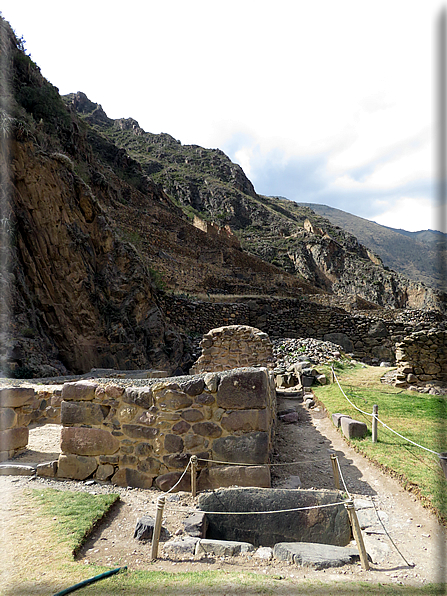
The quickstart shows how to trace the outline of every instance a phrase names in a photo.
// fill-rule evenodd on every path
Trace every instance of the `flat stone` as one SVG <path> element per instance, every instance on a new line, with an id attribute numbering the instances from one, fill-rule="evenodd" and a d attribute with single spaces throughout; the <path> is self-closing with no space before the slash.
<path id="1" fill-rule="evenodd" d="M 205 418 L 204 417 L 203 413 L 198 409 L 186 409 L 188 410 L 184 410 L 181 414 L 181 417 L 185 420 L 189 422 L 196 422 L 201 421 Z"/>
<path id="2" fill-rule="evenodd" d="M 151 488 L 153 481 L 153 476 L 148 475 L 131 468 L 120 468 L 114 475 L 111 479 L 112 484 L 119 486 L 126 487 L 128 486 L 133 487 L 146 489 Z"/>
<path id="3" fill-rule="evenodd" d="M 203 469 L 201 472 L 198 481 L 198 488 L 200 491 L 205 490 L 212 490 L 220 488 L 233 486 L 271 488 L 271 481 L 270 470 L 269 466 L 252 466 L 248 467 L 242 466 L 221 466 Z"/>
<path id="4" fill-rule="evenodd" d="M 197 542 L 195 550 L 195 555 L 206 554 L 216 556 L 234 556 L 246 552 L 250 552 L 254 550 L 254 548 L 252 544 L 245 542 L 220 540 L 202 539 Z"/>
<path id="5" fill-rule="evenodd" d="M 205 538 L 208 525 L 205 512 L 195 512 L 190 515 L 182 522 L 184 526 L 185 532 L 191 536 L 201 538 Z"/>
<path id="6" fill-rule="evenodd" d="M 125 435 L 133 439 L 143 439 L 150 440 L 157 436 L 159 432 L 157 428 L 140 425 L 126 424 L 122 424 L 122 430 Z"/>
<path id="7" fill-rule="evenodd" d="M 95 472 L 98 465 L 96 459 L 93 457 L 89 457 L 70 454 L 61 454 L 58 461 L 57 478 L 66 478 L 78 480 L 83 480 L 87 478 Z"/>
<path id="8" fill-rule="evenodd" d="M 200 510 L 211 512 L 253 512 L 253 514 L 239 515 L 236 523 L 234 515 L 214 515 L 208 512 L 207 517 L 209 525 L 207 533 L 209 538 L 246 541 L 258 546 L 273 546 L 279 542 L 317 542 L 342 546 L 349 544 L 351 537 L 351 529 L 346 509 L 338 491 L 321 490 L 245 488 L 226 488 L 200 494 L 198 500 Z M 316 508 L 272 514 L 259 515 L 255 512 L 302 508 L 303 507 L 314 507 Z M 318 505 L 325 505 L 337 502 L 335 506 L 319 508 Z"/>
<path id="9" fill-rule="evenodd" d="M 64 383 L 62 390 L 62 399 L 65 401 L 92 401 L 95 397 L 95 392 L 98 385 L 95 383 L 87 381 L 77 381 L 75 382 Z"/>
<path id="10" fill-rule="evenodd" d="M 17 415 L 14 409 L 5 407 L 0 407 L 0 431 L 6 430 L 11 428 L 15 426 L 17 419 Z"/>
<path id="11" fill-rule="evenodd" d="M 13 387 L 9 388 L 0 388 L 0 407 L 4 408 L 7 407 L 20 407 L 26 404 L 31 404 L 34 398 L 35 392 L 33 388 L 17 387 Z"/>
<path id="12" fill-rule="evenodd" d="M 195 553 L 196 545 L 199 542 L 200 538 L 189 536 L 179 540 L 175 540 L 167 542 L 163 545 L 163 550 L 165 554 L 180 555 L 193 557 Z"/>
<path id="13" fill-rule="evenodd" d="M 95 474 L 95 477 L 97 480 L 104 481 L 108 479 L 113 475 L 114 471 L 114 466 L 110 464 L 99 464 Z"/>
<path id="14" fill-rule="evenodd" d="M 341 426 L 343 434 L 349 439 L 354 438 L 364 438 L 367 434 L 367 427 L 366 423 L 350 419 L 344 416 L 341 420 Z"/>
<path id="15" fill-rule="evenodd" d="M 232 411 L 229 415 L 223 417 L 221 423 L 223 428 L 229 432 L 244 431 L 269 431 L 269 425 L 270 417 L 266 408 L 261 410 L 257 409 L 241 410 Z"/>
<path id="16" fill-rule="evenodd" d="M 86 402 L 76 402 L 62 401 L 61 406 L 61 424 L 64 425 L 78 424 L 91 425 L 101 425 L 108 413 L 108 409 L 96 403 Z"/>
<path id="17" fill-rule="evenodd" d="M 268 406 L 269 384 L 268 375 L 266 369 L 237 369 L 228 373 L 222 373 L 221 380 L 217 392 L 217 405 L 225 409 L 261 409 Z"/>
<path id="18" fill-rule="evenodd" d="M 336 428 L 339 428 L 341 424 L 341 419 L 344 417 L 351 419 L 351 416 L 346 415 L 341 413 L 334 413 L 333 415 L 332 413 L 331 419 L 333 423 Z"/>
<path id="19" fill-rule="evenodd" d="M 21 464 L 6 462 L 8 463 L 0 463 L 0 475 L 26 476 L 35 476 L 37 466 L 32 464 Z"/>
<path id="20" fill-rule="evenodd" d="M 219 425 L 208 421 L 203 422 L 198 422 L 192 425 L 192 428 L 195 434 L 206 437 L 216 438 L 221 436 L 222 430 Z"/>
<path id="21" fill-rule="evenodd" d="M 17 428 L 8 429 L 0 432 L 0 451 L 10 451 L 18 449 L 25 447 L 28 443 L 29 437 L 29 431 L 27 427 L 15 427 Z"/>
<path id="22" fill-rule="evenodd" d="M 212 451 L 214 460 L 232 463 L 257 464 L 264 464 L 268 463 L 269 449 L 269 435 L 264 432 L 254 432 L 239 436 L 231 435 L 217 439 L 213 442 Z"/>
<path id="23" fill-rule="evenodd" d="M 279 420 L 284 423 L 289 424 L 295 423 L 299 422 L 299 418 L 298 414 L 295 410 L 294 412 L 289 412 L 289 413 L 278 416 Z"/>
<path id="24" fill-rule="evenodd" d="M 303 567 L 310 567 L 316 569 L 322 569 L 342 566 L 346 564 L 352 564 L 360 559 L 357 548 L 343 547 L 316 543 L 294 542 L 292 543 L 278 543 L 274 546 L 273 553 L 274 557 L 282 561 L 287 561 Z"/>
<path id="25" fill-rule="evenodd" d="M 37 465 L 37 477 L 46 477 L 53 478 L 57 477 L 58 463 L 57 459 L 52 461 L 43 463 Z"/>
<path id="26" fill-rule="evenodd" d="M 119 440 L 108 431 L 103 429 L 89 428 L 65 427 L 61 429 L 61 451 L 64 453 L 70 453 L 78 455 L 110 455 L 118 451 L 120 444 Z"/>

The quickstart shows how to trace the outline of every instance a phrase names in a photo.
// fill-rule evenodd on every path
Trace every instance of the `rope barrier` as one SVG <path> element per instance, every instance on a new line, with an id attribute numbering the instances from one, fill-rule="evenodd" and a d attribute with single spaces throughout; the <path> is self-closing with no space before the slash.
<path id="1" fill-rule="evenodd" d="M 276 510 L 272 511 L 256 511 L 234 512 L 226 512 L 202 511 L 209 515 L 250 515 L 284 513 L 300 511 L 308 510 L 327 507 L 344 505 L 343 501 L 338 502 L 326 504 L 289 509 Z"/>
<path id="2" fill-rule="evenodd" d="M 250 464 L 239 462 L 228 462 L 216 460 L 201 458 L 197 458 L 198 461 L 211 462 L 217 464 L 223 464 L 229 466 L 233 465 L 236 466 L 243 466 L 247 467 L 262 466 L 276 467 L 283 466 L 295 465 L 309 463 L 327 462 L 327 458 L 323 458 L 314 460 L 303 460 L 291 462 L 275 463 L 254 464 Z"/>
<path id="3" fill-rule="evenodd" d="M 342 480 L 343 485 L 345 489 L 345 491 L 348 495 L 349 500 L 353 499 L 352 498 L 350 493 L 348 489 L 342 473 L 341 470 L 340 464 L 338 458 L 336 458 L 336 461 L 339 472 L 339 474 Z"/>
<path id="4" fill-rule="evenodd" d="M 185 475 L 191 463 L 191 458 L 190 458 L 186 467 L 179 479 L 167 492 L 166 490 L 166 494 L 170 493 L 172 490 L 178 486 Z"/>
<path id="5" fill-rule="evenodd" d="M 357 410 L 363 414 L 367 416 L 375 418 L 382 426 L 406 441 L 420 448 L 440 457 L 441 457 L 441 453 L 435 451 L 421 445 L 402 435 L 387 425 L 381 420 L 373 414 L 364 411 L 357 407 L 347 396 L 343 390 L 332 366 L 332 372 L 339 388 L 343 395 L 352 406 Z"/>
<path id="6" fill-rule="evenodd" d="M 416 564 L 409 563 L 404 556 L 400 551 L 389 534 L 380 516 L 375 502 L 372 498 L 371 500 L 373 505 L 378 519 L 382 527 L 390 541 L 396 550 L 405 562 L 410 568 L 414 568 Z"/>

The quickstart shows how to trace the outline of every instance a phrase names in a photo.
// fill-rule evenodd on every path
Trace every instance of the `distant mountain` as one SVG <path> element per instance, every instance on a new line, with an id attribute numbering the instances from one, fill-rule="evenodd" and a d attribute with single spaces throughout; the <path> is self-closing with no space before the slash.
<path id="1" fill-rule="evenodd" d="M 429 230 L 413 232 L 387 227 L 329 206 L 312 203 L 297 203 L 301 206 L 305 206 L 356 236 L 361 243 L 380 256 L 384 265 L 404 275 L 413 280 L 418 281 L 435 288 L 441 288 L 443 283 L 442 270 L 440 264 L 440 251 L 445 249 L 447 235 L 437 231 Z"/>

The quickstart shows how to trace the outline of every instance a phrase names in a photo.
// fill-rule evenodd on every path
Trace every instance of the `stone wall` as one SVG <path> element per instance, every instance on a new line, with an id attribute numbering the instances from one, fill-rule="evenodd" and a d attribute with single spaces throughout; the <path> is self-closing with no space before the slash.
<path id="1" fill-rule="evenodd" d="M 416 330 L 426 331 L 440 324 L 442 318 L 439 313 L 420 311 L 401 311 L 383 310 L 360 313 L 351 313 L 341 308 L 319 304 L 305 299 L 241 298 L 236 302 L 210 302 L 192 301 L 166 294 L 163 298 L 163 308 L 170 321 L 182 332 L 202 335 L 216 327 L 235 324 L 255 327 L 268 334 L 271 338 L 280 337 L 298 338 L 303 337 L 334 341 L 333 334 L 343 334 L 345 342 L 344 348 L 346 352 L 352 352 L 355 358 L 372 364 L 385 361 L 395 362 L 395 345 Z"/>
<path id="2" fill-rule="evenodd" d="M 249 326 L 237 325 L 231 325 L 214 329 L 204 335 L 200 345 L 202 349 L 202 354 L 195 365 L 190 371 L 194 373 L 223 371 L 246 366 L 263 366 L 274 369 L 273 348 L 268 335 L 258 329 Z"/>
<path id="3" fill-rule="evenodd" d="M 28 427 L 33 424 L 60 423 L 60 408 L 62 388 L 55 386 L 47 386 L 39 389 L 24 387 L 8 387 L 0 388 L 0 461 L 5 461 L 21 451 L 27 446 L 29 435 Z"/>
<path id="4" fill-rule="evenodd" d="M 154 481 L 159 488 L 166 491 L 177 481 L 192 455 L 208 460 L 258 465 L 253 468 L 213 466 L 208 462 L 199 462 L 198 489 L 213 488 L 234 484 L 256 486 L 270 486 L 270 476 L 267 464 L 272 446 L 276 412 L 276 396 L 273 378 L 266 368 L 242 368 L 226 372 L 146 381 L 144 385 L 128 387 L 122 384 L 104 384 L 85 381 L 64 384 L 62 390 L 61 421 L 63 425 L 57 475 L 62 478 L 85 479 L 91 476 L 99 480 L 108 480 L 120 486 L 151 487 Z M 187 473 L 180 488 L 187 490 L 191 476 Z"/>
<path id="5" fill-rule="evenodd" d="M 396 362 L 399 368 L 396 385 L 404 387 L 408 385 L 412 385 L 423 384 L 436 381 L 447 383 L 447 332 L 439 330 L 432 330 L 427 332 L 423 331 L 414 332 L 396 345 Z"/>

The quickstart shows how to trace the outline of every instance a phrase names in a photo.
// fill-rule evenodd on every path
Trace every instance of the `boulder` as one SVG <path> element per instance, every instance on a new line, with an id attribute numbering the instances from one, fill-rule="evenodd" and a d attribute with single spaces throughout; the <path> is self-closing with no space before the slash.
<path id="1" fill-rule="evenodd" d="M 331 419 L 333 423 L 336 428 L 339 428 L 341 424 L 341 419 L 344 417 L 351 419 L 351 416 L 339 413 L 334 413 L 333 415 L 332 413 Z"/>
<path id="2" fill-rule="evenodd" d="M 206 512 L 253 512 L 253 514 L 235 516 L 209 513 L 207 517 L 209 525 L 207 534 L 209 538 L 245 541 L 255 545 L 272 546 L 279 542 L 316 542 L 344 546 L 350 542 L 351 530 L 346 509 L 338 491 L 270 489 L 256 488 L 228 488 L 200 494 L 198 501 L 200 508 Z M 323 505 L 337 503 L 330 507 L 316 508 L 272 514 L 256 514 L 261 511 L 273 511 Z"/>
<path id="3" fill-rule="evenodd" d="M 254 432 L 239 436 L 231 435 L 219 438 L 214 441 L 212 448 L 213 459 L 217 461 L 222 461 L 232 463 L 257 464 L 267 464 L 269 455 L 269 435 L 264 432 Z"/>
<path id="4" fill-rule="evenodd" d="M 90 428 L 64 427 L 61 431 L 61 451 L 64 453 L 70 453 L 80 455 L 107 455 L 115 453 L 118 451 L 120 444 L 119 440 L 108 431 L 103 429 Z"/>
<path id="5" fill-rule="evenodd" d="M 205 554 L 215 556 L 234 556 L 246 552 L 250 552 L 254 550 L 254 548 L 252 544 L 245 542 L 220 540 L 206 539 L 202 539 L 197 542 L 195 550 L 195 555 L 200 555 Z"/>
<path id="6" fill-rule="evenodd" d="M 200 538 L 190 536 L 177 540 L 173 540 L 168 542 L 163 545 L 163 552 L 168 555 L 176 555 L 193 557 L 195 553 L 196 545 L 199 542 Z"/>
<path id="7" fill-rule="evenodd" d="M 170 473 L 163 474 L 159 476 L 155 479 L 155 484 L 160 490 L 165 492 L 171 489 L 179 480 L 183 472 L 168 472 Z M 191 477 L 190 473 L 186 473 L 179 484 L 174 490 L 174 492 L 182 491 L 189 492 L 191 491 Z"/>
<path id="8" fill-rule="evenodd" d="M 220 466 L 216 467 L 207 468 L 201 471 L 198 481 L 198 488 L 200 491 L 205 490 L 212 490 L 224 487 L 235 486 L 269 488 L 271 485 L 270 466 Z"/>
<path id="9" fill-rule="evenodd" d="M 29 437 L 29 431 L 27 427 L 18 427 L 9 429 L 0 431 L 0 452 L 5 451 L 11 451 L 25 447 L 28 443 Z"/>
<path id="10" fill-rule="evenodd" d="M 151 540 L 153 536 L 155 522 L 154 518 L 148 515 L 145 515 L 138 520 L 136 524 L 133 538 L 139 540 Z M 162 525 L 160 533 L 160 539 L 168 539 L 170 535 L 166 528 L 165 529 Z"/>
<path id="11" fill-rule="evenodd" d="M 108 409 L 100 404 L 88 402 L 76 402 L 62 401 L 61 406 L 61 425 L 77 425 L 101 425 L 108 413 Z"/>
<path id="12" fill-rule="evenodd" d="M 65 401 L 92 401 L 95 397 L 95 392 L 98 385 L 94 383 L 87 381 L 77 381 L 75 382 L 64 383 L 62 390 L 62 399 Z"/>
<path id="13" fill-rule="evenodd" d="M 205 538 L 208 525 L 205 513 L 200 511 L 193 513 L 186 518 L 183 522 L 185 532 L 191 536 L 201 538 Z"/>
<path id="14" fill-rule="evenodd" d="M 295 543 L 278 543 L 274 546 L 273 555 L 276 559 L 293 563 L 300 566 L 309 567 L 316 569 L 323 569 L 333 567 L 339 567 L 347 564 L 351 564 L 359 560 L 359 554 L 357 548 L 349 548 L 324 544 L 299 542 Z"/>
<path id="15" fill-rule="evenodd" d="M 367 434 L 367 427 L 366 423 L 354 420 L 346 417 L 341 417 L 341 426 L 343 434 L 349 439 L 356 438 L 364 438 Z"/>
<path id="16" fill-rule="evenodd" d="M 128 468 L 120 468 L 114 475 L 111 479 L 112 484 L 119 486 L 126 487 L 130 486 L 131 487 L 147 489 L 151 488 L 153 481 L 153 476 L 145 474 L 134 469 Z"/>
<path id="17" fill-rule="evenodd" d="M 44 477 L 55 478 L 57 475 L 58 463 L 57 459 L 52 461 L 43 463 L 37 465 L 37 477 Z"/>
<path id="18" fill-rule="evenodd" d="M 57 478 L 67 478 L 77 480 L 84 480 L 94 473 L 98 465 L 96 459 L 97 458 L 70 454 L 61 454 L 58 461 Z"/>
<path id="19" fill-rule="evenodd" d="M 32 403 L 35 393 L 33 388 L 17 387 L 13 387 L 9 388 L 0 388 L 0 407 L 4 408 L 9 407 L 13 408 L 22 406 L 28 404 Z"/>

